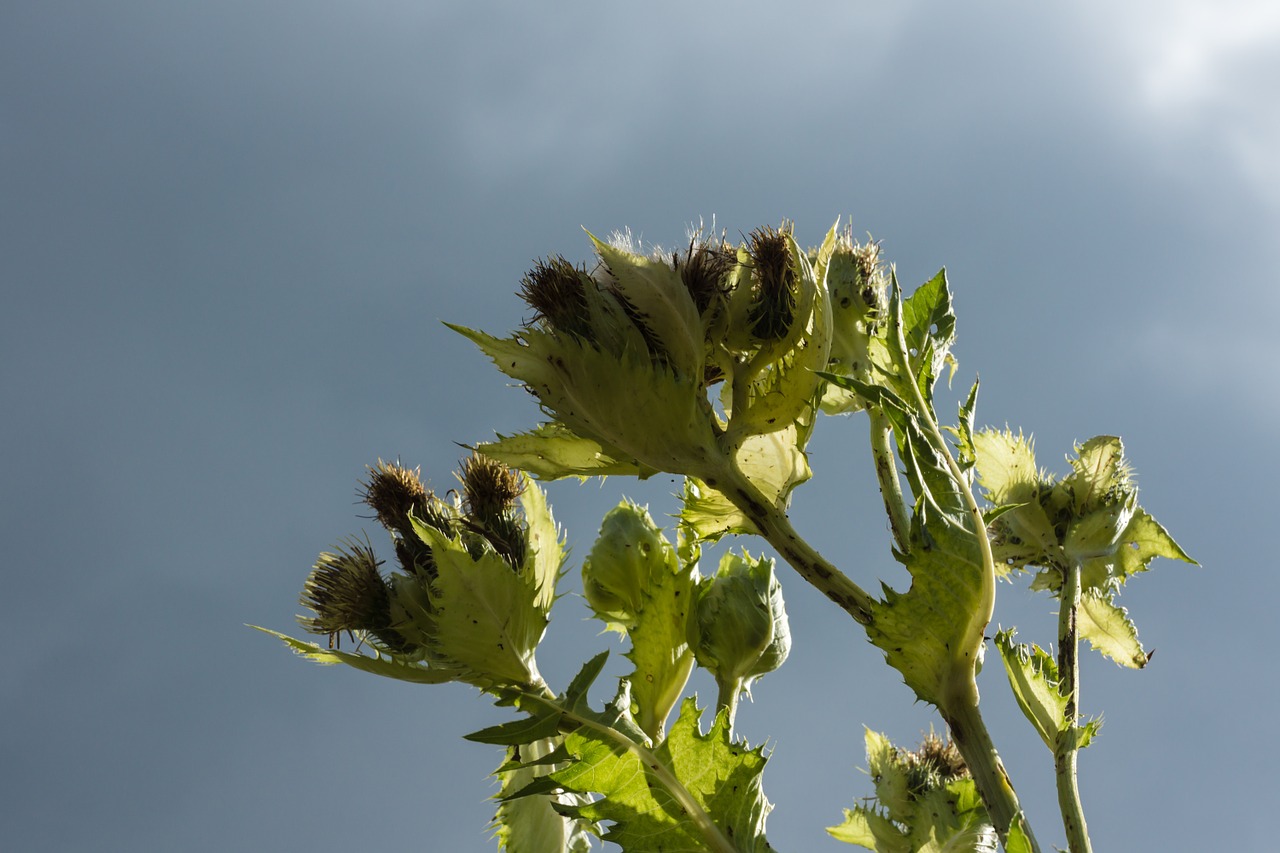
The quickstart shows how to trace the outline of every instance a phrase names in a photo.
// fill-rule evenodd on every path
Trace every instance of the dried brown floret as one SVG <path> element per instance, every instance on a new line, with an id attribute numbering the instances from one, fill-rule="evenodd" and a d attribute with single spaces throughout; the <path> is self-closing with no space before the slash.
<path id="1" fill-rule="evenodd" d="M 535 312 L 534 322 L 542 322 L 557 331 L 590 339 L 591 333 L 585 291 L 587 273 L 557 254 L 539 262 L 522 279 L 519 294 Z"/>
<path id="2" fill-rule="evenodd" d="M 750 234 L 748 249 L 754 270 L 753 282 L 754 298 L 749 317 L 753 334 L 761 340 L 775 340 L 785 337 L 793 322 L 796 309 L 796 273 L 792 261 L 788 231 L 765 227 L 754 231 Z"/>

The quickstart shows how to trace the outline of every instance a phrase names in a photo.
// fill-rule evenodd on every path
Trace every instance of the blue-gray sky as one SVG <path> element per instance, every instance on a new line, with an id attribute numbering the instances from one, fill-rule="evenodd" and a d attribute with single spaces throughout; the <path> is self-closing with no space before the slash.
<path id="1" fill-rule="evenodd" d="M 1274 603 L 1280 593 L 1270 541 L 1277 476 L 1275 362 L 1280 210 L 1280 11 L 1263 0 L 1045 4 L 813 2 L 759 3 L 6 3 L 0 14 L 0 366 L 5 657 L 0 669 L 0 846 L 9 851 L 484 850 L 496 752 L 459 736 L 504 717 L 467 687 L 415 687 L 306 663 L 243 623 L 292 630 L 298 592 L 316 553 L 368 525 L 354 499 L 366 463 L 399 456 L 446 490 L 463 443 L 533 425 L 538 412 L 441 319 L 505 332 L 525 313 L 512 291 L 535 257 L 586 257 L 585 226 L 600 234 L 628 226 L 647 241 L 674 245 L 700 216 L 736 233 L 789 218 L 810 244 L 841 214 L 879 239 L 909 285 L 947 266 L 958 306 L 960 378 L 983 377 L 978 421 L 1035 433 L 1041 464 L 1061 470 L 1072 442 L 1103 432 L 1123 435 L 1148 507 L 1204 566 L 1157 564 L 1122 596 L 1155 659 L 1142 673 L 1085 657 L 1083 710 L 1106 715 L 1102 736 L 1080 758 L 1085 808 L 1098 849 L 1192 851 L 1274 847 Z M 842 850 L 821 830 L 872 788 L 861 768 L 864 724 L 909 744 L 934 722 L 844 615 L 784 570 L 796 649 L 738 717 L 744 735 L 775 750 L 765 776 L 771 840 L 780 851 Z M 851 418 L 824 421 L 812 453 L 817 476 L 795 499 L 796 526 L 860 583 L 900 582 L 865 461 L 865 425 Z M 1042 843 L 1062 843 L 1048 753 L 1017 713 L 998 667 L 982 675 L 983 705 Z M 577 556 L 586 552 L 602 514 L 625 492 L 669 514 L 671 478 L 550 489 Z M 607 640 L 572 595 L 561 601 L 538 662 L 557 688 Z M 1054 636 L 1049 600 L 1003 585 L 996 619 L 1043 644 Z"/>

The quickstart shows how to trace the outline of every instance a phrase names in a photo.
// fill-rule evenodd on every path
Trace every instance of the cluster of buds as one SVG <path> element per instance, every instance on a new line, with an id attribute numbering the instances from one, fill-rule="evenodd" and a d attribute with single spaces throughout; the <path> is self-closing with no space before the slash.
<path id="1" fill-rule="evenodd" d="M 997 850 L 997 833 L 979 796 L 968 768 L 954 745 L 930 732 L 916 751 L 895 747 L 884 735 L 868 729 L 865 736 L 869 773 L 874 782 L 876 794 L 872 800 L 845 810 L 844 824 L 827 829 L 836 839 L 875 850 Z"/>
<path id="2" fill-rule="evenodd" d="M 1119 437 L 1097 436 L 1076 447 L 1076 457 L 1069 459 L 1073 473 L 1060 480 L 1036 466 L 1031 440 L 1005 431 L 987 431 L 974 436 L 978 469 L 988 500 L 998 508 L 990 525 L 994 557 L 1006 567 L 1019 569 L 1031 566 L 1042 570 L 1033 587 L 1059 590 L 1066 566 L 1083 566 L 1085 587 L 1102 587 L 1125 580 L 1122 546 L 1133 541 L 1137 535 L 1131 526 L 1139 512 L 1136 486 Z"/>
<path id="3" fill-rule="evenodd" d="M 424 487 L 418 471 L 378 460 L 360 495 L 390 534 L 401 571 L 384 577 L 370 544 L 353 540 L 318 558 L 300 599 L 315 615 L 299 618 L 306 631 L 328 636 L 331 648 L 344 633 L 359 638 L 379 652 L 407 661 L 419 662 L 484 688 L 505 684 L 532 685 L 541 683 L 533 653 L 544 631 L 565 554 L 541 492 L 523 476 L 478 453 L 463 461 L 460 473 L 461 495 L 446 503 Z"/>
<path id="4" fill-rule="evenodd" d="M 877 302 L 875 254 L 831 233 L 812 258 L 798 247 L 789 227 L 756 229 L 741 246 L 695 235 L 686 251 L 643 255 L 632 252 L 629 241 L 593 241 L 597 260 L 588 268 L 554 256 L 538 263 L 523 279 L 521 294 L 534 315 L 508 339 L 454 326 L 489 355 L 503 372 L 527 386 L 553 420 L 532 432 L 483 446 L 485 452 L 547 478 L 615 473 L 649 475 L 659 471 L 689 475 L 712 485 L 744 456 L 773 454 L 773 445 L 752 439 L 790 431 L 788 440 L 778 443 L 779 461 L 761 461 L 758 467 L 799 468 L 786 454 L 801 451 L 825 384 L 815 372 L 831 367 L 832 307 L 826 286 L 827 268 L 834 254 L 856 300 Z M 866 328 L 877 309 L 855 310 L 847 322 Z M 859 360 L 856 341 L 844 340 L 840 364 Z M 793 481 L 767 495 L 782 500 Z"/>

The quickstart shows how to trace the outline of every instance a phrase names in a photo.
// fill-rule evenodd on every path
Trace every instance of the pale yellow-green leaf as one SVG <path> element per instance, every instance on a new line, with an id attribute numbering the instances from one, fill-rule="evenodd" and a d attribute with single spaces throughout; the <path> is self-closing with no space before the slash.
<path id="1" fill-rule="evenodd" d="M 1081 638 L 1089 641 L 1092 648 L 1100 652 L 1122 666 L 1137 669 L 1144 668 L 1149 658 L 1138 639 L 1137 629 L 1129 618 L 1127 610 L 1115 604 L 1106 592 L 1089 590 L 1083 594 L 1078 612 L 1078 627 Z"/>
<path id="2" fill-rule="evenodd" d="M 696 306 L 678 271 L 670 263 L 633 254 L 600 241 L 588 232 L 598 254 L 615 280 L 617 291 L 635 310 L 654 338 L 660 342 L 677 371 L 685 376 L 696 376 L 701 372 L 705 331 Z"/>
<path id="3" fill-rule="evenodd" d="M 1142 509 L 1138 507 L 1121 538 L 1121 546 L 1118 550 L 1116 559 L 1120 578 L 1122 582 L 1132 575 L 1146 570 L 1153 559 L 1157 557 L 1179 560 L 1194 565 L 1198 565 L 1172 538 L 1162 525 Z"/>
<path id="4" fill-rule="evenodd" d="M 606 448 L 597 441 L 577 435 L 557 421 L 540 425 L 532 431 L 508 436 L 499 435 L 497 441 L 478 444 L 476 450 L 509 466 L 525 471 L 542 480 L 553 480 L 567 477 L 618 476 L 635 476 L 646 477 L 656 473 L 655 469 L 642 466 L 634 460 L 621 461 L 614 456 L 618 451 Z"/>
<path id="5" fill-rule="evenodd" d="M 1073 469 L 1073 473 L 1063 480 L 1061 485 L 1070 489 L 1076 516 L 1083 516 L 1098 506 L 1116 490 L 1131 490 L 1130 471 L 1124 459 L 1123 443 L 1119 437 L 1102 435 L 1094 437 L 1076 447 L 1076 457 L 1069 460 Z"/>
<path id="6" fill-rule="evenodd" d="M 1035 501 L 1043 477 L 1036 464 L 1032 439 L 1006 430 L 982 430 L 973 435 L 973 441 L 980 481 L 989 501 L 996 505 L 1015 505 Z"/>
<path id="7" fill-rule="evenodd" d="M 257 626 L 248 626 L 280 639 L 299 655 L 322 665 L 345 664 L 363 671 L 402 681 L 424 684 L 436 684 L 456 680 L 458 675 L 455 671 L 433 669 L 417 662 L 412 662 L 388 656 L 373 656 L 357 653 L 344 652 L 340 650 L 323 648 L 317 644 L 299 640 L 279 632 Z"/>
<path id="8" fill-rule="evenodd" d="M 714 430 L 715 419 L 700 378 L 680 375 L 633 347 L 615 355 L 577 337 L 556 337 L 530 329 L 511 339 L 498 339 L 474 330 L 450 326 L 475 343 L 492 358 L 499 369 L 526 384 L 548 410 L 573 433 L 620 452 L 617 461 L 664 472 L 713 476 L 723 469 L 724 461 Z"/>
<path id="9" fill-rule="evenodd" d="M 548 621 L 546 611 L 538 606 L 539 592 L 533 580 L 516 573 L 502 557 L 491 551 L 474 558 L 461 542 L 425 525 L 415 525 L 416 531 L 431 548 L 437 574 L 429 590 L 434 620 L 433 647 L 441 658 L 453 661 L 473 675 L 500 683 L 529 684 L 541 681 L 534 659 L 534 651 L 544 632 Z"/>
<path id="10" fill-rule="evenodd" d="M 687 641 L 687 626 L 694 597 L 696 567 L 676 564 L 675 571 L 659 571 L 646 591 L 643 605 L 633 626 L 627 631 L 632 647 L 626 655 L 635 667 L 631 676 L 633 712 L 636 722 L 653 742 L 663 740 L 667 716 L 680 699 L 693 667 L 694 657 Z"/>
<path id="11" fill-rule="evenodd" d="M 800 430 L 794 424 L 785 430 L 748 437 L 736 453 L 737 466 L 767 500 L 780 508 L 785 507 L 794 488 L 809 479 L 812 473 L 800 444 Z M 681 521 L 701 539 L 716 540 L 727 533 L 744 534 L 756 533 L 755 527 L 729 499 L 703 481 L 691 478 L 685 482 Z"/>
<path id="12" fill-rule="evenodd" d="M 1056 663 L 1051 655 L 1036 645 L 1016 644 L 1013 639 L 1015 632 L 1011 629 L 996 633 L 995 642 L 1015 696 L 1017 703 L 1051 752 L 1055 752 L 1059 734 L 1070 725 L 1066 717 L 1067 698 L 1061 694 Z"/>
<path id="13" fill-rule="evenodd" d="M 549 612 L 555 600 L 556 584 L 562 572 L 566 556 L 563 538 L 553 516 L 545 494 L 540 487 L 525 474 L 524 488 L 519 498 L 527 528 L 527 555 L 524 570 L 527 578 L 532 581 L 535 592 L 534 606 L 545 613 Z"/>

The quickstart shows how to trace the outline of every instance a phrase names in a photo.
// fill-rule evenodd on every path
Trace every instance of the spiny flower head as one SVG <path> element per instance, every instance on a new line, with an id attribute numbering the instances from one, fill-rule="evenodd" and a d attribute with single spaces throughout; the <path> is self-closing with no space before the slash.
<path id="1" fill-rule="evenodd" d="M 334 551 L 320 554 L 306 582 L 300 600 L 302 605 L 315 613 L 314 617 L 298 617 L 302 626 L 310 632 L 329 636 L 331 647 L 341 633 L 371 632 L 385 640 L 395 641 L 395 633 L 389 631 L 391 623 L 391 606 L 389 589 L 378 568 L 379 564 L 370 545 L 353 539 L 340 544 Z"/>
<path id="2" fill-rule="evenodd" d="M 792 261 L 790 228 L 784 225 L 781 230 L 768 226 L 754 230 L 749 237 L 748 251 L 753 269 L 752 280 L 753 300 L 749 316 L 752 334 L 762 340 L 777 340 L 786 336 L 795 319 L 797 303 L 797 276 Z"/>
<path id="3" fill-rule="evenodd" d="M 907 782 L 909 790 L 918 795 L 942 787 L 948 783 L 960 779 L 970 778 L 970 772 L 958 749 L 950 739 L 944 740 L 930 730 L 916 750 L 898 750 L 898 760 L 907 772 Z"/>
<path id="4" fill-rule="evenodd" d="M 575 266 L 561 256 L 555 255 L 538 262 L 522 279 L 519 294 L 535 313 L 534 321 L 557 331 L 590 339 L 591 329 L 586 296 L 586 289 L 591 279 L 585 270 Z"/>

